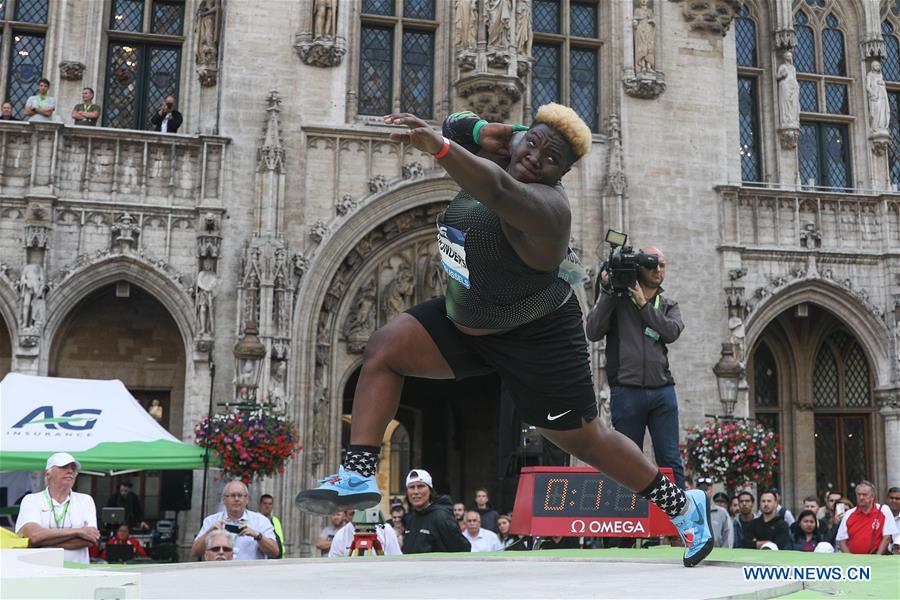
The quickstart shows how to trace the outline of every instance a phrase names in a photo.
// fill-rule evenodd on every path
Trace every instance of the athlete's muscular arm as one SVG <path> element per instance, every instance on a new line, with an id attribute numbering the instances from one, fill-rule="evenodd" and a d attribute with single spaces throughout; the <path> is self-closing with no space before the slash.
<path id="1" fill-rule="evenodd" d="M 541 245 L 561 246 L 558 252 L 563 253 L 568 239 L 571 220 L 571 214 L 568 201 L 562 189 L 538 183 L 525 184 L 517 180 L 493 162 L 477 157 L 452 141 L 450 151 L 441 160 L 441 165 L 462 188 L 492 210 L 506 223 Z M 407 112 L 385 116 L 385 123 L 409 126 L 409 131 L 391 133 L 390 138 L 396 141 L 407 141 L 419 150 L 433 154 L 439 152 L 443 146 L 443 139 L 421 119 Z M 561 260 L 562 254 L 553 260 Z"/>

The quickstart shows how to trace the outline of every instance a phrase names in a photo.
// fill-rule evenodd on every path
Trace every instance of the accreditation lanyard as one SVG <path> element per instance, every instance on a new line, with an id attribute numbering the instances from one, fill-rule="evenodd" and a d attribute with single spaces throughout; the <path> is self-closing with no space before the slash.
<path id="1" fill-rule="evenodd" d="M 55 509 L 55 506 L 51 498 L 47 489 L 44 490 L 44 495 L 51 509 L 57 528 L 61 528 L 68 511 L 71 498 L 71 492 L 68 499 L 63 504 L 62 514 L 58 516 Z"/>

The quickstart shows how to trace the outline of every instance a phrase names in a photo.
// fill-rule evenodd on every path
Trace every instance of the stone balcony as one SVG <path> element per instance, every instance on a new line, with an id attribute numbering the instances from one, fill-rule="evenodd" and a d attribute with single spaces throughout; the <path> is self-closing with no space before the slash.
<path id="1" fill-rule="evenodd" d="M 792 190 L 751 187 L 720 186 L 720 247 L 724 249 L 786 252 L 794 250 L 816 250 L 825 254 L 846 254 L 878 256 L 900 253 L 900 195 L 893 193 L 876 194 L 870 191 L 840 192 L 809 190 Z"/>

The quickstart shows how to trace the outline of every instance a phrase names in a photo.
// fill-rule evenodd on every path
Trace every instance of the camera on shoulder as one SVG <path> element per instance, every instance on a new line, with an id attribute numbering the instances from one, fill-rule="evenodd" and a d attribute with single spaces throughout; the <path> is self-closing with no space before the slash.
<path id="1" fill-rule="evenodd" d="M 616 296 L 625 297 L 630 295 L 629 289 L 636 285 L 638 278 L 638 267 L 643 267 L 649 269 L 655 269 L 659 262 L 658 256 L 634 250 L 631 246 L 627 246 L 628 236 L 624 233 L 609 229 L 606 234 L 605 240 L 611 247 L 608 260 L 601 265 L 601 270 L 609 272 L 609 285 Z"/>

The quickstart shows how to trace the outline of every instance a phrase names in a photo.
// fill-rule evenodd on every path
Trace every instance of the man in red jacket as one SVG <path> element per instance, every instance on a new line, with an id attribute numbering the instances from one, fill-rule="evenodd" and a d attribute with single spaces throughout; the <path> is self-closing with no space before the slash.
<path id="1" fill-rule="evenodd" d="M 118 528 L 115 535 L 107 541 L 107 546 L 119 544 L 130 544 L 134 549 L 134 556 L 137 557 L 147 558 L 147 554 L 140 541 L 133 537 L 131 537 L 128 525 L 123 523 Z M 102 558 L 106 559 L 106 551 L 105 548 L 101 554 Z"/>
<path id="2" fill-rule="evenodd" d="M 840 524 L 836 538 L 842 552 L 857 554 L 885 554 L 888 545 L 896 531 L 896 524 L 888 507 L 875 503 L 875 489 L 873 484 L 864 480 L 856 485 L 857 507 L 852 509 L 845 514 Z"/>

